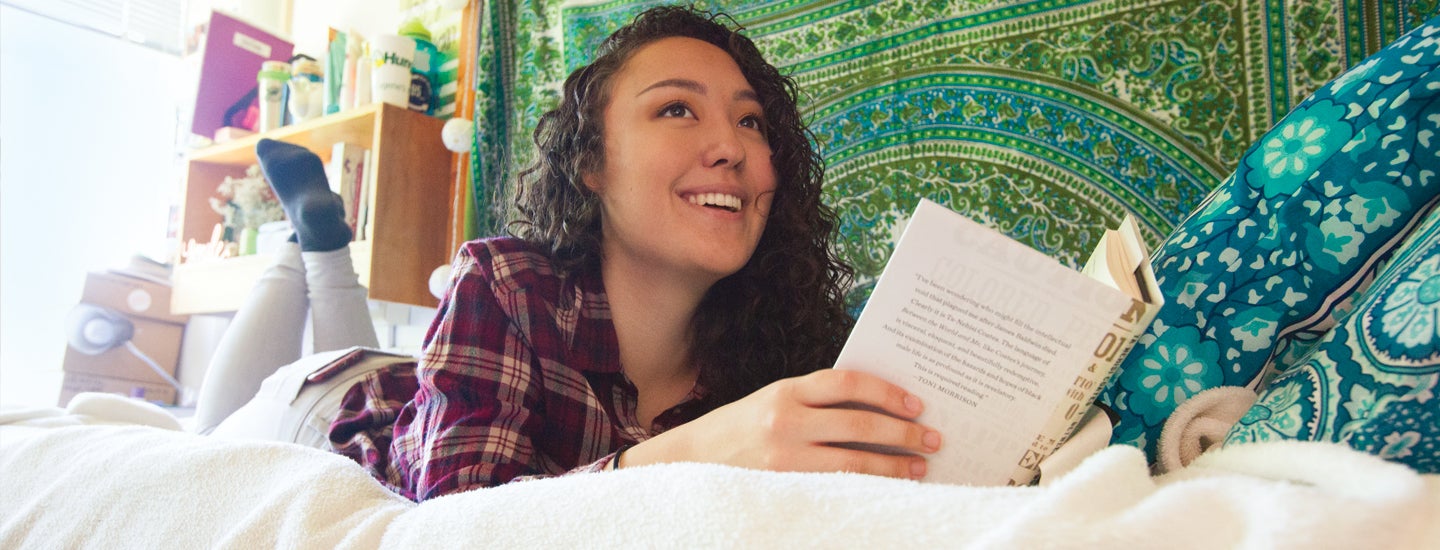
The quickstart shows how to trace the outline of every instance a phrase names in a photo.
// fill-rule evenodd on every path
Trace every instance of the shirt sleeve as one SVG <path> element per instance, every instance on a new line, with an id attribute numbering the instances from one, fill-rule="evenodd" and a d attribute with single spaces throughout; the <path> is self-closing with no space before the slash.
<path id="1" fill-rule="evenodd" d="M 587 464 L 583 464 L 572 469 L 561 475 L 567 475 L 585 473 L 595 473 L 607 471 L 611 469 L 611 464 L 619 450 L 606 455 L 595 461 Z M 556 476 L 548 475 L 539 474 L 535 475 L 520 476 L 512 479 L 511 482 L 516 482 L 547 478 Z"/>
<path id="2" fill-rule="evenodd" d="M 463 250 L 456 262 L 456 277 L 431 326 L 417 372 L 418 392 L 397 418 L 390 452 L 404 490 L 418 501 L 465 490 L 502 484 L 518 477 L 540 475 L 532 437 L 542 428 L 536 410 L 542 401 L 542 386 L 533 351 L 514 321 L 504 313 L 490 283 L 488 263 Z"/>

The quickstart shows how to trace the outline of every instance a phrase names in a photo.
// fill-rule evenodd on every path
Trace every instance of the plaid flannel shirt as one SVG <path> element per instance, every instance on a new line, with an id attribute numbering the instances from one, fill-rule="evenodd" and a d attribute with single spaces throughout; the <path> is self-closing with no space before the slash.
<path id="1" fill-rule="evenodd" d="M 545 253 L 517 239 L 501 237 L 467 242 L 456 257 L 451 285 L 427 334 L 423 356 L 417 366 L 384 370 L 350 388 L 330 435 L 338 451 L 357 460 L 392 489 L 416 500 L 528 478 L 604 469 L 620 447 L 642 441 L 705 413 L 704 390 L 697 385 L 681 403 L 659 415 L 648 429 L 637 420 L 637 391 L 621 370 L 617 340 L 606 295 L 597 270 L 582 270 L 565 277 L 557 275 Z"/>

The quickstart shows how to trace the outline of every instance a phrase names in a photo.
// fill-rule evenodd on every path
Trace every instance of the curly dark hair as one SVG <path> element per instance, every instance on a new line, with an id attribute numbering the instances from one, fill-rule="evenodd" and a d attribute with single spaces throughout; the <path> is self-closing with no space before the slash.
<path id="1" fill-rule="evenodd" d="M 511 234 L 548 249 L 557 268 L 566 271 L 598 265 L 601 252 L 600 200 L 582 183 L 581 175 L 604 166 L 603 118 L 612 79 L 634 53 L 647 44 L 666 37 L 690 37 L 713 44 L 730 54 L 761 101 L 777 184 L 766 226 L 753 255 L 739 271 L 718 281 L 703 298 L 693 322 L 692 358 L 700 368 L 699 381 L 710 393 L 711 407 L 734 401 L 771 382 L 831 366 L 853 322 L 845 307 L 844 296 L 854 270 L 836 256 L 830 245 L 837 226 L 835 212 L 821 201 L 824 163 L 812 145 L 812 136 L 798 111 L 796 84 L 766 61 L 752 41 L 739 33 L 743 29 L 725 14 L 708 14 L 689 7 L 663 6 L 647 10 L 604 40 L 593 62 L 569 75 L 564 84 L 561 105 L 542 116 L 534 133 L 536 159 L 520 175 L 515 192 L 516 219 L 510 223 Z"/>

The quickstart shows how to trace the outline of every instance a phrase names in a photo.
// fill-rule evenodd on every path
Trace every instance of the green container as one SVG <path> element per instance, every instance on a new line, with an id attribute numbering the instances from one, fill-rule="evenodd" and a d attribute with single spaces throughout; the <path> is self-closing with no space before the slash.
<path id="1" fill-rule="evenodd" d="M 398 34 L 411 38 L 416 42 L 414 60 L 411 67 L 412 75 L 409 106 L 411 110 L 433 116 L 438 97 L 438 74 L 441 57 L 438 48 L 432 43 L 432 35 L 418 19 L 411 19 L 400 27 Z"/>

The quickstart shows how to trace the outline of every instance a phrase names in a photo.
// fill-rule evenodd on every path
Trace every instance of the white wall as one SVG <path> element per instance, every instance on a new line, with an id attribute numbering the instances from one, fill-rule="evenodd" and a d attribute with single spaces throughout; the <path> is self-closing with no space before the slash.
<path id="1" fill-rule="evenodd" d="M 132 254 L 143 253 L 165 260 L 169 207 L 182 174 L 175 150 L 177 58 L 114 38 L 60 23 L 0 4 L 0 405 L 54 405 L 58 399 L 64 344 L 63 317 L 78 300 L 86 271 L 122 266 Z"/>
<path id="2" fill-rule="evenodd" d="M 322 59 L 327 43 L 327 28 L 332 27 L 343 31 L 353 29 L 366 37 L 395 32 L 402 20 L 400 0 L 188 0 L 189 19 L 192 25 L 203 21 L 211 9 L 223 10 L 276 35 L 290 39 L 296 46 L 295 51 Z"/>
<path id="3" fill-rule="evenodd" d="M 276 36 L 287 37 L 291 34 L 291 7 L 293 0 L 182 0 L 186 14 L 184 25 L 187 30 L 206 22 L 212 10 L 219 10 L 227 13 Z"/>
<path id="4" fill-rule="evenodd" d="M 327 28 L 332 27 L 344 31 L 353 29 L 366 38 L 371 38 L 379 34 L 395 33 L 402 21 L 401 9 L 399 0 L 365 0 L 362 8 L 353 0 L 293 0 L 292 40 L 296 45 L 296 52 L 306 54 L 319 59 L 323 59 L 327 42 Z"/>

